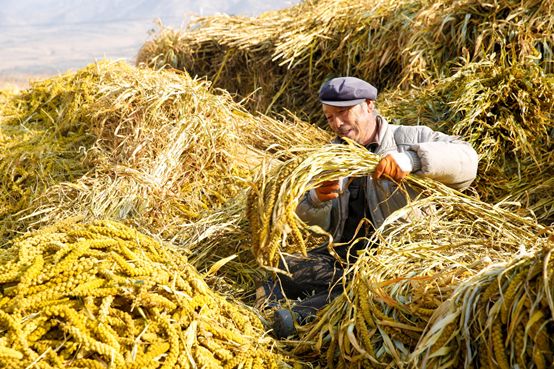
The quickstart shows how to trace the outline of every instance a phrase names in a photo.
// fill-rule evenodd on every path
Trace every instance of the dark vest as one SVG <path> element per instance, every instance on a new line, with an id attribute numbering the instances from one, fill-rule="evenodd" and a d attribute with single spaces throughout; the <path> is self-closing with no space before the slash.
<path id="1" fill-rule="evenodd" d="M 374 231 L 373 220 L 371 216 L 366 199 L 366 188 L 367 180 L 363 177 L 352 178 L 352 180 L 348 186 L 349 193 L 348 210 L 348 214 L 342 234 L 341 239 L 335 242 L 345 243 L 350 241 L 355 238 L 366 237 L 370 238 Z M 360 241 L 353 245 L 347 245 L 336 247 L 335 250 L 342 258 L 346 258 L 348 252 L 351 257 L 355 257 L 357 251 L 363 249 L 368 245 L 368 241 Z M 379 144 L 374 143 L 366 146 L 369 151 L 374 152 Z M 366 219 L 361 225 L 360 223 L 365 217 Z"/>

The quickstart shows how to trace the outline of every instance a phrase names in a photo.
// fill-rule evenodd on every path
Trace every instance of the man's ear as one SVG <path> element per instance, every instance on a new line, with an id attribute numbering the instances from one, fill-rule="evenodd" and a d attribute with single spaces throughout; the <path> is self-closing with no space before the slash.
<path id="1" fill-rule="evenodd" d="M 373 100 L 367 99 L 366 100 L 366 104 L 368 108 L 368 111 L 371 112 L 373 111 L 375 107 L 374 102 Z"/>

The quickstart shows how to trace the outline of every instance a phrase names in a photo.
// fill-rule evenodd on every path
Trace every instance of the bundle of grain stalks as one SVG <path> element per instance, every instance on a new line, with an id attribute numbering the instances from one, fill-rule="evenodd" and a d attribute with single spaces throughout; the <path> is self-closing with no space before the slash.
<path id="1" fill-rule="evenodd" d="M 0 168 L 2 172 L 0 203 L 2 207 L 0 234 L 8 234 L 78 213 L 94 218 L 109 218 L 134 220 L 145 229 L 170 237 L 172 228 L 189 219 L 196 219 L 202 211 L 216 207 L 238 194 L 245 187 L 258 160 L 265 155 L 262 151 L 270 147 L 287 147 L 294 143 L 318 143 L 328 139 L 327 134 L 300 120 L 277 120 L 262 116 L 254 117 L 233 101 L 227 92 L 211 93 L 208 83 L 194 80 L 184 74 L 139 69 L 122 62 L 101 61 L 76 72 L 32 84 L 31 88 L 11 97 L 3 109 L 0 131 Z"/>
<path id="2" fill-rule="evenodd" d="M 554 301 L 552 296 L 554 268 L 552 257 L 554 238 L 552 235 L 550 241 L 543 248 L 534 252 L 523 252 L 512 262 L 493 265 L 459 285 L 449 300 L 437 310 L 413 354 L 412 363 L 414 368 L 519 368 L 545 368 L 552 367 L 554 360 L 554 322 Z"/>
<path id="3" fill-rule="evenodd" d="M 409 176 L 405 184 L 422 192 L 420 197 L 389 217 L 368 241 L 379 246 L 369 249 L 352 264 L 342 281 L 345 292 L 320 313 L 316 321 L 301 330 L 300 343 L 294 349 L 296 353 L 324 355 L 327 367 L 342 367 L 363 368 L 393 363 L 397 368 L 405 365 L 432 313 L 463 280 L 477 273 L 491 262 L 507 260 L 523 245 L 531 249 L 539 247 L 544 241 L 545 228 L 531 218 L 523 218 L 511 209 L 486 204 L 428 179 Z M 305 253 L 311 246 L 320 246 L 313 241 L 330 241 L 329 246 L 331 254 L 333 244 L 331 236 L 318 227 L 309 227 L 301 221 L 295 213 L 298 203 L 308 189 L 316 187 L 323 181 L 344 177 L 369 175 L 373 170 L 378 159 L 361 146 L 351 145 L 329 145 L 319 149 L 297 149 L 293 159 L 261 172 L 249 196 L 248 211 L 254 251 L 260 264 L 276 272 L 283 254 L 294 252 Z M 418 216 L 407 222 L 407 213 Z M 365 241 L 356 238 L 351 244 Z"/>
<path id="4" fill-rule="evenodd" d="M 348 176 L 362 176 L 371 173 L 378 161 L 378 157 L 359 145 L 349 141 L 348 145 L 329 144 L 318 148 L 295 147 L 281 154 L 293 157 L 287 161 L 278 161 L 270 162 L 259 171 L 248 196 L 247 213 L 251 231 L 252 248 L 259 264 L 270 270 L 284 272 L 276 268 L 284 253 L 301 253 L 305 255 L 311 243 L 322 240 L 319 237 L 327 233 L 318 227 L 310 227 L 299 218 L 295 211 L 306 192 L 319 186 L 322 182 Z"/>
<path id="5" fill-rule="evenodd" d="M 325 354 L 328 367 L 362 368 L 386 366 L 405 367 L 432 314 L 442 302 L 448 300 L 456 287 L 491 263 L 508 260 L 522 247 L 537 249 L 546 242 L 545 229 L 533 221 L 514 214 L 511 210 L 492 206 L 458 194 L 434 190 L 434 194 L 411 204 L 411 208 L 427 212 L 425 216 L 409 224 L 400 218 L 402 214 L 393 215 L 382 228 L 378 229 L 370 241 L 378 246 L 365 252 L 347 272 L 342 282 L 346 291 L 321 312 L 315 322 L 305 328 L 300 339 L 305 343 L 296 349 L 303 350 L 313 344 L 317 353 Z"/>
<path id="6" fill-rule="evenodd" d="M 530 0 L 451 0 L 431 1 L 421 0 L 383 1 L 320 0 L 303 2 L 288 9 L 265 13 L 256 18 L 220 16 L 202 17 L 182 31 L 163 29 L 140 49 L 137 61 L 157 68 L 169 65 L 174 68 L 187 70 L 193 75 L 206 76 L 218 86 L 251 98 L 249 108 L 262 111 L 287 109 L 320 117 L 316 96 L 319 86 L 327 77 L 335 75 L 353 75 L 370 81 L 382 90 L 396 86 L 403 80 L 404 87 L 451 75 L 451 69 L 462 57 L 470 61 L 479 61 L 492 55 L 500 65 L 532 59 L 547 72 L 553 72 L 554 27 L 552 1 Z"/>
<path id="7" fill-rule="evenodd" d="M 0 251 L 2 263 L 0 275 L 0 366 L 12 368 L 26 368 L 34 366 L 42 368 L 190 368 L 199 367 L 222 368 L 277 368 L 279 363 L 285 364 L 282 357 L 271 350 L 271 339 L 263 336 L 263 328 L 257 316 L 249 309 L 226 299 L 210 290 L 201 277 L 187 261 L 169 247 L 117 222 L 101 221 L 90 223 L 64 221 L 57 224 L 17 238 L 7 243 Z"/>
<path id="8" fill-rule="evenodd" d="M 487 202 L 510 201 L 521 201 L 522 205 L 532 210 L 543 223 L 548 224 L 554 221 L 554 118 L 554 74 L 545 74 L 538 66 L 528 63 L 515 63 L 510 66 L 496 65 L 493 60 L 477 63 L 471 63 L 462 67 L 451 77 L 443 79 L 430 86 L 405 92 L 398 91 L 383 97 L 380 109 L 384 115 L 394 120 L 398 119 L 404 124 L 422 124 L 463 137 L 474 146 L 480 156 L 480 173 L 476 186 L 481 197 Z"/>
<path id="9" fill-rule="evenodd" d="M 413 19 L 410 26 L 411 32 L 406 34 L 405 47 L 403 51 L 403 81 L 416 84 L 425 80 L 451 76 L 451 68 L 457 64 L 460 58 L 464 58 L 469 62 L 477 62 L 492 57 L 497 65 L 503 66 L 532 61 L 547 73 L 554 73 L 554 2 L 550 0 L 443 0 L 427 2 Z"/>

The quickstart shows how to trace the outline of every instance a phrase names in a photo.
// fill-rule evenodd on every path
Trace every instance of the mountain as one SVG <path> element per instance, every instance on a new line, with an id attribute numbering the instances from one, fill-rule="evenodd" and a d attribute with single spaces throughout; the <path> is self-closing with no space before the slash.
<path id="1" fill-rule="evenodd" d="M 166 24 L 167 21 L 180 23 L 185 16 L 196 15 L 208 15 L 216 13 L 238 14 L 249 16 L 254 16 L 265 11 L 287 7 L 299 1 L 287 1 L 283 0 L 270 2 L 259 0 L 119 0 L 98 0 L 94 1 L 84 0 L 2 0 L 0 8 L 0 28 L 7 26 L 33 26 L 62 25 L 90 23 L 99 23 L 136 20 L 151 20 L 160 17 Z"/>
<path id="2" fill-rule="evenodd" d="M 160 19 L 164 25 L 177 28 L 184 25 L 194 15 L 211 15 L 217 13 L 251 16 L 255 16 L 263 12 L 291 6 L 300 0 L 193 0 L 0 0 L 0 78 L 12 79 L 16 76 L 59 74 L 69 69 L 78 69 L 100 58 L 126 59 L 132 62 L 141 45 L 149 38 L 149 31 L 155 27 L 155 20 Z"/>

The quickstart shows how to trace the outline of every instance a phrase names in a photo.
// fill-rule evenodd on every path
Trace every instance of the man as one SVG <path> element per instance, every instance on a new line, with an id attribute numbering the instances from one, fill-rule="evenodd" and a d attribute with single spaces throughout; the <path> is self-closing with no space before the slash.
<path id="1" fill-rule="evenodd" d="M 340 77 L 329 80 L 322 85 L 319 96 L 325 116 L 330 128 L 337 136 L 334 142 L 339 143 L 346 137 L 360 144 L 381 157 L 372 176 L 325 182 L 318 188 L 308 192 L 297 208 L 297 215 L 308 224 L 321 226 L 332 234 L 336 252 L 342 261 L 352 261 L 361 249 L 372 246 L 366 241 L 377 227 L 382 225 L 387 216 L 406 205 L 409 197 L 413 197 L 418 193 L 413 190 L 397 191 L 398 183 L 410 173 L 431 178 L 457 189 L 465 189 L 476 177 L 478 157 L 474 149 L 467 143 L 424 126 L 403 126 L 389 124 L 376 110 L 377 89 L 365 81 L 352 77 Z M 315 315 L 316 311 L 342 292 L 340 284 L 335 283 L 342 277 L 343 263 L 328 252 L 327 244 L 308 253 L 308 258 L 297 256 L 288 257 L 286 262 L 292 277 L 281 277 L 276 281 L 271 280 L 257 290 L 258 297 L 279 300 L 285 296 L 290 299 L 304 299 L 290 310 L 283 309 L 275 311 L 273 329 L 279 339 L 296 333 L 294 323 L 303 324 Z"/>

